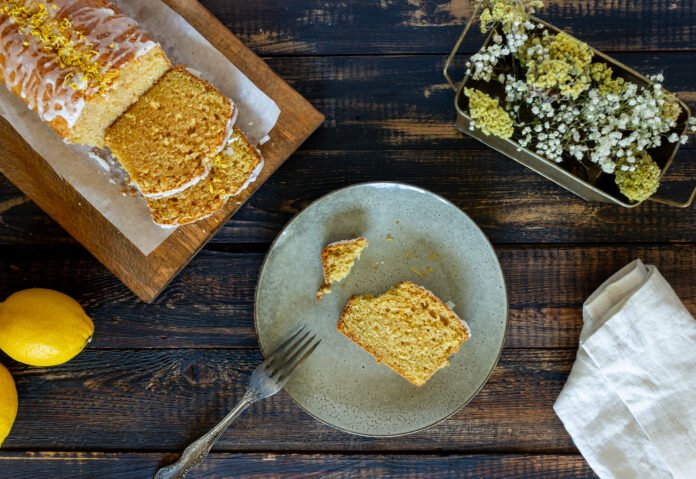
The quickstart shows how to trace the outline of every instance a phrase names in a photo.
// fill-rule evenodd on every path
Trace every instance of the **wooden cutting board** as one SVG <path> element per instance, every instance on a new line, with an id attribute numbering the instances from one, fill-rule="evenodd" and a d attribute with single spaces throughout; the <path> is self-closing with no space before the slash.
<path id="1" fill-rule="evenodd" d="M 86 248 L 142 300 L 150 303 L 239 208 L 305 140 L 323 121 L 323 115 L 313 108 L 311 104 L 295 91 L 196 0 L 163 0 L 204 36 L 262 90 L 278 104 L 281 114 L 271 134 L 272 140 L 260 148 L 265 158 L 266 166 L 257 181 L 239 196 L 231 199 L 223 209 L 208 219 L 178 229 L 153 252 L 145 256 L 73 188 L 57 175 L 41 156 L 36 153 L 5 120 L 0 118 L 0 171 Z"/>

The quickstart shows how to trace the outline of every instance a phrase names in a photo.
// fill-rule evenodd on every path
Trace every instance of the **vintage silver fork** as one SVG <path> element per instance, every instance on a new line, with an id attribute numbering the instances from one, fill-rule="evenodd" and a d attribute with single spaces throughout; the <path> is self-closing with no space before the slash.
<path id="1" fill-rule="evenodd" d="M 247 392 L 237 406 L 214 428 L 187 447 L 178 461 L 168 466 L 162 468 L 155 474 L 155 479 L 182 479 L 195 467 L 202 463 L 216 442 L 228 428 L 233 421 L 252 404 L 259 400 L 267 398 L 279 392 L 287 382 L 291 374 L 311 355 L 321 342 L 314 333 L 305 330 L 304 325 L 277 349 L 262 363 L 253 371 Z"/>

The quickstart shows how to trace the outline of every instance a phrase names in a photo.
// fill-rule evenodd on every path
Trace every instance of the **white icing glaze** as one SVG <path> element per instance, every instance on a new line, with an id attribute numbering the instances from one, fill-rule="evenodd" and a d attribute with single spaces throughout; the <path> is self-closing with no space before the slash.
<path id="1" fill-rule="evenodd" d="M 256 180 L 262 171 L 266 160 L 262 157 L 260 162 L 251 174 L 251 175 L 236 192 L 230 196 L 237 196 L 242 192 L 252 183 Z"/>
<path id="2" fill-rule="evenodd" d="M 215 152 L 206 159 L 209 161 L 213 158 L 219 154 L 227 147 L 234 132 L 234 126 L 236 122 L 238 114 L 238 110 L 234 102 L 229 98 L 231 113 L 230 117 L 228 120 L 226 126 L 226 131 L 225 135 L 224 140 L 221 145 L 217 148 Z"/>
<path id="3" fill-rule="evenodd" d="M 84 78 L 77 67 L 61 68 L 56 55 L 45 51 L 40 41 L 35 38 L 20 32 L 14 20 L 8 16 L 0 16 L 0 55 L 5 58 L 0 64 L 0 70 L 9 89 L 19 89 L 19 94 L 27 103 L 29 109 L 36 111 L 43 120 L 49 122 L 59 117 L 64 119 L 69 127 L 73 127 L 85 106 L 85 98 L 95 93 L 95 87 L 84 85 Z M 47 8 L 51 19 L 68 18 L 76 29 L 82 31 L 96 52 L 95 60 L 102 65 L 102 73 L 121 68 L 124 64 L 150 51 L 156 44 L 147 38 L 132 19 L 103 6 L 103 2 L 86 0 L 52 0 L 57 9 Z M 65 84 L 65 78 L 71 74 L 75 75 L 69 80 L 83 86 L 82 90 L 76 90 Z M 29 7 L 37 1 L 26 0 L 20 3 Z"/>
<path id="4" fill-rule="evenodd" d="M 189 67 L 184 68 L 190 73 L 197 77 L 202 78 L 202 72 L 193 68 Z"/>
<path id="5" fill-rule="evenodd" d="M 259 163 L 251 173 L 251 174 L 243 184 L 236 191 L 229 194 L 225 197 L 225 201 L 231 197 L 239 195 L 243 191 L 253 182 L 257 179 L 263 169 L 265 162 L 264 158 L 259 149 L 255 147 L 261 159 Z M 226 156 L 231 156 L 234 152 L 234 144 L 238 142 L 239 138 L 236 137 L 228 139 L 223 152 Z"/>
<path id="6" fill-rule="evenodd" d="M 108 162 L 98 154 L 94 151 L 89 150 L 87 154 L 89 158 L 96 162 L 98 164 L 100 168 L 106 172 L 110 172 L 111 168 Z"/>

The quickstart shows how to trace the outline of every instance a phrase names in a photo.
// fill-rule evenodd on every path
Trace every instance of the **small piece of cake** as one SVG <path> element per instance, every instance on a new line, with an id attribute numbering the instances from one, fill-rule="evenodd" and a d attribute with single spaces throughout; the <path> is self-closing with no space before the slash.
<path id="1" fill-rule="evenodd" d="M 0 80 L 68 142 L 79 143 L 99 147 L 103 147 L 105 130 L 141 95 L 151 87 L 171 66 L 162 48 L 143 33 L 135 21 L 124 15 L 112 4 L 105 0 L 55 0 L 49 1 L 27 0 L 15 1 L 3 0 L 0 4 Z"/>
<path id="2" fill-rule="evenodd" d="M 469 327 L 458 316 L 431 292 L 409 281 L 405 281 L 398 284 L 379 297 L 355 295 L 349 300 L 341 316 L 337 326 L 338 330 L 373 356 L 378 362 L 383 363 L 416 386 L 421 386 L 437 371 L 449 364 L 448 360 L 470 337 Z"/>
<path id="3" fill-rule="evenodd" d="M 121 116 L 112 126 L 107 129 L 105 143 L 130 177 L 132 181 L 146 197 L 164 197 L 174 195 L 192 186 L 207 176 L 214 157 L 221 152 L 232 133 L 236 112 L 234 104 L 214 87 L 181 66 L 177 66 L 168 72 Z"/>
<path id="4" fill-rule="evenodd" d="M 147 202 L 154 220 L 158 224 L 165 226 L 176 226 L 191 223 L 211 215 L 223 207 L 228 199 L 242 192 L 249 184 L 255 180 L 263 167 L 263 159 L 258 149 L 252 145 L 238 128 L 234 126 L 234 131 L 224 150 L 214 158 L 210 174 L 204 180 L 176 195 L 159 199 L 148 198 Z"/>
<path id="5" fill-rule="evenodd" d="M 369 244 L 367 240 L 363 237 L 359 237 L 354 239 L 341 241 L 329 244 L 322 250 L 321 255 L 323 270 L 324 283 L 317 293 L 317 300 L 320 301 L 323 296 L 331 292 L 331 285 L 347 277 L 356 262 L 360 257 L 363 251 Z"/>

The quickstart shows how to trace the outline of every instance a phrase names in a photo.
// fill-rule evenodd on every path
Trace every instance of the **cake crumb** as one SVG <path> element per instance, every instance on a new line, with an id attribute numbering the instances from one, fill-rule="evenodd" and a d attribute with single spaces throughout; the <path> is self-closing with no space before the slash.
<path id="1" fill-rule="evenodd" d="M 356 238 L 332 243 L 323 248 L 321 254 L 322 268 L 324 281 L 322 286 L 317 293 L 317 301 L 320 301 L 323 296 L 330 293 L 332 284 L 339 282 L 348 276 L 355 263 L 360 257 L 364 249 L 368 247 L 368 241 L 363 237 Z"/>
<path id="2" fill-rule="evenodd" d="M 428 267 L 421 270 L 420 271 L 414 267 L 410 267 L 409 270 L 416 274 L 417 276 L 422 277 L 426 276 L 433 272 L 433 268 L 429 266 Z"/>

